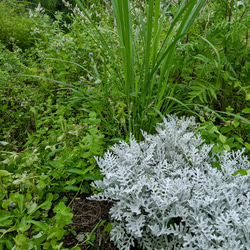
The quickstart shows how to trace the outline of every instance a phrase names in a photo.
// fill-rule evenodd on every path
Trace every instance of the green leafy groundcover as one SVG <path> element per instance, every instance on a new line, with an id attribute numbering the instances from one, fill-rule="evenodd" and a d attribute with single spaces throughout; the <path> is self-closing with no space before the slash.
<path id="1" fill-rule="evenodd" d="M 185 7 L 185 1 L 174 1 L 168 5 L 155 1 L 149 0 L 151 8 L 147 8 L 147 2 L 135 1 L 131 2 L 126 29 L 132 39 L 133 82 L 127 82 L 126 64 L 120 37 L 117 33 L 119 22 L 114 22 L 114 17 L 110 1 L 84 1 L 82 10 L 67 2 L 63 3 L 68 12 L 50 12 L 57 5 L 49 6 L 45 11 L 40 4 L 31 9 L 24 2 L 5 0 L 0 2 L 0 211 L 0 249 L 64 249 L 63 236 L 75 233 L 71 226 L 73 212 L 69 209 L 74 200 L 66 198 L 85 194 L 89 195 L 98 192 L 89 184 L 93 181 L 103 179 L 94 157 L 102 155 L 112 145 L 120 140 L 129 141 L 130 132 L 137 131 L 140 138 L 141 123 L 146 131 L 155 132 L 155 124 L 162 121 L 163 114 L 172 113 L 179 115 L 194 115 L 200 124 L 199 130 L 206 143 L 213 144 L 212 152 L 217 153 L 226 150 L 244 149 L 247 155 L 250 150 L 250 126 L 249 57 L 250 53 L 248 32 L 250 7 L 243 1 L 220 1 L 206 2 L 194 21 L 187 34 L 183 34 L 173 43 L 176 47 L 174 55 L 168 54 L 173 59 L 171 67 L 157 69 L 151 65 L 158 65 L 157 58 L 163 58 L 164 48 L 169 48 L 174 34 L 171 29 L 181 17 L 179 6 Z M 167 91 L 159 98 L 159 88 L 151 88 L 146 95 L 144 91 L 146 79 L 150 79 Z M 151 27 L 162 32 L 150 34 L 145 32 Z M 83 248 L 89 241 L 87 235 L 81 242 Z M 191 11 L 195 1 L 190 1 L 187 10 Z M 157 43 L 161 47 L 163 54 L 157 54 Z M 152 57 L 147 49 L 151 42 L 156 46 L 150 47 Z M 128 87 L 124 93 L 125 83 L 130 84 L 131 92 Z M 159 23 L 154 21 L 154 15 L 159 16 Z M 49 1 L 41 1 L 45 9 Z M 187 31 L 186 26 L 179 30 Z M 186 13 L 185 21 L 190 17 Z M 154 73 L 147 78 L 147 73 Z M 76 241 L 75 250 L 79 249 Z"/>

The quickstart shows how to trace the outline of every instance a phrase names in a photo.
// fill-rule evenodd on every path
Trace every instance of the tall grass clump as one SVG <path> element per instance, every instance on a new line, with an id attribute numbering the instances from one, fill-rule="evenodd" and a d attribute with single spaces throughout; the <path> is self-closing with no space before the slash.
<path id="1" fill-rule="evenodd" d="M 169 77 L 173 62 L 177 43 L 187 32 L 201 9 L 205 3 L 205 0 L 192 0 L 188 1 L 184 0 L 181 1 L 172 21 L 166 20 L 166 12 L 170 5 L 163 9 L 160 0 L 153 0 L 145 1 L 141 3 L 145 8 L 138 10 L 135 5 L 135 1 L 123 0 L 111 0 L 115 19 L 115 25 L 119 38 L 121 56 L 122 60 L 123 78 L 123 82 L 121 91 L 125 97 L 125 102 L 127 106 L 128 118 L 127 124 L 129 132 L 132 132 L 137 139 L 141 138 L 141 134 L 140 130 L 144 129 L 150 132 L 155 124 L 157 116 L 164 115 L 173 111 L 173 105 L 170 98 L 173 94 L 175 85 L 169 83 Z M 75 0 L 79 7 L 87 14 L 86 10 L 80 0 Z M 106 46 L 103 38 L 99 31 L 100 41 Z"/>

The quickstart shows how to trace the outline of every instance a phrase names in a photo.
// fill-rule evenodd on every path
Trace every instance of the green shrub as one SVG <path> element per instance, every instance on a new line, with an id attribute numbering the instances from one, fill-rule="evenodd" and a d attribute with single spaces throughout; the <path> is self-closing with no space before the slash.
<path id="1" fill-rule="evenodd" d="M 12 49 L 13 45 L 14 44 L 18 45 L 21 49 L 25 49 L 29 47 L 32 43 L 30 31 L 33 25 L 33 20 L 28 17 L 25 12 L 25 5 L 21 4 L 14 1 L 4 1 L 0 3 L 0 41 L 4 44 L 9 48 Z"/>

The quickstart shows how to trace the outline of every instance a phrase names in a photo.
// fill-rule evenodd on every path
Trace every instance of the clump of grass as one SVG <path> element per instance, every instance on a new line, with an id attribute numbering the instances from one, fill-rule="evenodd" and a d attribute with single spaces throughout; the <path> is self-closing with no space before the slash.
<path id="1" fill-rule="evenodd" d="M 195 0 L 191 0 L 187 3 L 182 0 L 172 22 L 168 24 L 169 28 L 164 38 L 162 40 L 162 31 L 166 22 L 165 10 L 162 10 L 160 0 L 149 0 L 144 2 L 145 10 L 145 15 L 140 10 L 134 23 L 132 19 L 132 13 L 135 9 L 134 3 L 127 0 L 111 0 L 112 4 L 116 23 L 117 32 L 119 37 L 123 74 L 123 83 L 121 91 L 125 94 L 125 102 L 127 106 L 128 116 L 128 131 L 133 133 L 138 139 L 141 138 L 141 129 L 145 129 L 150 132 L 155 124 L 158 115 L 164 115 L 170 112 L 173 104 L 169 98 L 173 95 L 174 86 L 168 86 L 170 72 L 173 64 L 174 56 L 177 43 L 187 32 L 206 1 L 204 0 L 199 1 Z M 80 0 L 75 1 L 84 13 L 87 14 Z M 97 29 L 102 45 L 107 46 L 101 34 Z M 137 61 L 139 52 L 142 57 Z"/>

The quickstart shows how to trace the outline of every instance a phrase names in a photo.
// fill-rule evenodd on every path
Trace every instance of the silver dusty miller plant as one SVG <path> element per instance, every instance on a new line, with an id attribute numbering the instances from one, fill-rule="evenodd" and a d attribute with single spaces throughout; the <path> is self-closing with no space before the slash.
<path id="1" fill-rule="evenodd" d="M 217 154 L 210 153 L 212 146 L 204 143 L 199 133 L 195 132 L 197 127 L 194 118 L 178 118 L 174 116 L 168 116 L 163 123 L 156 125 L 157 135 L 150 135 L 143 133 L 145 140 L 138 143 L 133 137 L 128 144 L 123 141 L 111 147 L 111 151 L 106 152 L 103 158 L 97 158 L 98 164 L 104 177 L 102 181 L 95 181 L 93 186 L 104 191 L 91 197 L 94 200 L 107 200 L 113 203 L 110 213 L 114 222 L 110 237 L 117 245 L 119 249 L 129 250 L 132 246 L 139 245 L 144 249 L 186 249 L 201 249 L 205 250 L 216 249 L 231 250 L 250 249 L 250 184 L 249 171 L 250 163 L 242 151 L 232 152 L 225 151 Z M 239 168 L 248 171 L 247 175 L 233 175 Z"/>

